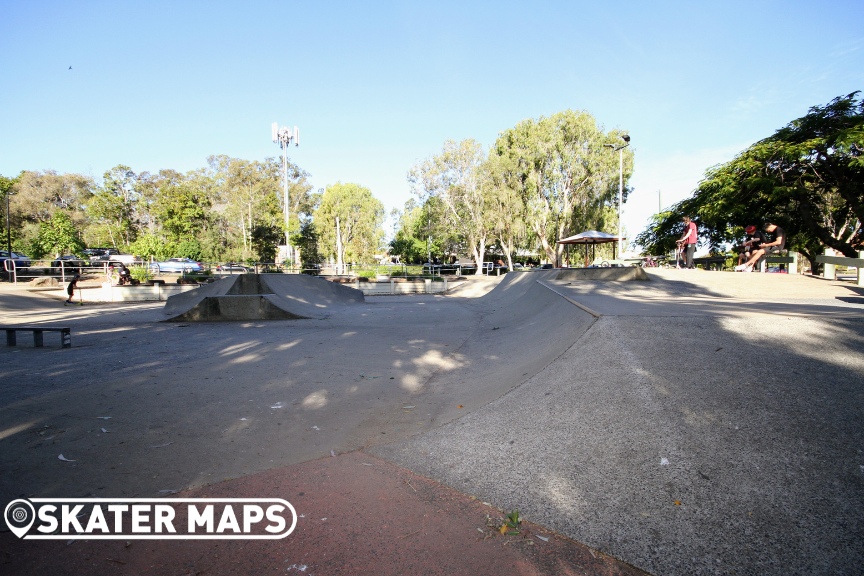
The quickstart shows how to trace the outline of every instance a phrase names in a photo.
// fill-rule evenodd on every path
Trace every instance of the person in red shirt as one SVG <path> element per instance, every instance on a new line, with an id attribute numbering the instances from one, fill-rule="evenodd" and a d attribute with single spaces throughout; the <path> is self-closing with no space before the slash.
<path id="1" fill-rule="evenodd" d="M 698 238 L 697 229 L 696 225 L 689 216 L 684 216 L 682 220 L 683 220 L 685 227 L 682 237 L 677 240 L 677 244 L 685 250 L 685 267 L 689 269 L 695 268 L 693 260 L 696 245 Z"/>

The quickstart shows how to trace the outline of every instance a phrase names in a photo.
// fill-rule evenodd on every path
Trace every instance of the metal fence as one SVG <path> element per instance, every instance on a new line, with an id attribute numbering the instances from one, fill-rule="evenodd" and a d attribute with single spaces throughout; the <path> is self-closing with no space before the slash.
<path id="1" fill-rule="evenodd" d="M 177 272 L 168 272 L 160 270 L 156 262 L 139 260 L 126 265 L 131 271 L 138 267 L 146 268 L 153 278 L 176 277 L 218 277 L 249 273 L 281 273 L 360 278 L 387 282 L 392 278 L 440 278 L 444 276 L 458 276 L 475 274 L 475 265 L 461 264 L 449 265 L 427 264 L 417 265 L 395 264 L 378 265 L 374 264 L 346 264 L 340 267 L 333 264 L 322 264 L 304 268 L 265 262 L 245 263 L 227 262 L 201 262 L 201 270 L 183 269 Z M 3 261 L 3 278 L 14 283 L 31 281 L 35 279 L 54 278 L 61 283 L 67 283 L 75 273 L 92 280 L 94 276 L 103 278 L 103 282 L 113 283 L 117 282 L 117 274 L 113 268 L 121 263 L 112 261 L 82 263 L 59 260 L 37 260 L 27 267 L 18 267 L 12 259 Z M 499 275 L 508 271 L 487 261 L 482 268 L 482 274 Z"/>

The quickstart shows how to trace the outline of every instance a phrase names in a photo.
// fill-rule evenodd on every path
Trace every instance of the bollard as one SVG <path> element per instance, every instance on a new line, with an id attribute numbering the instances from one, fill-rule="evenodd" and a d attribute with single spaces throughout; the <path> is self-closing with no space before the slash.
<path id="1" fill-rule="evenodd" d="M 425 292 L 426 294 L 430 294 L 432 293 L 431 284 L 431 279 L 424 279 L 425 288 Z"/>

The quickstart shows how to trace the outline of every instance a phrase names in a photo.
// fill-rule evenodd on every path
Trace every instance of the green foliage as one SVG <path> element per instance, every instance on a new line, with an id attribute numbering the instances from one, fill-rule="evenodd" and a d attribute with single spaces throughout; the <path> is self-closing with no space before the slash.
<path id="1" fill-rule="evenodd" d="M 143 234 L 134 242 L 129 247 L 129 251 L 145 260 L 164 260 L 173 256 L 168 251 L 165 242 L 154 234 Z"/>
<path id="2" fill-rule="evenodd" d="M 317 265 L 321 263 L 321 258 L 318 249 L 319 238 L 314 224 L 310 218 L 302 222 L 299 234 L 294 235 L 291 240 L 293 245 L 300 248 L 301 268 L 305 271 L 309 271 L 313 273 L 317 272 Z"/>
<path id="3" fill-rule="evenodd" d="M 194 260 L 201 260 L 202 246 L 197 239 L 186 239 L 175 243 L 173 243 L 172 257 L 187 258 Z"/>
<path id="4" fill-rule="evenodd" d="M 825 245 L 853 258 L 864 243 L 864 159 L 864 104 L 855 93 L 836 98 L 824 107 L 813 107 L 806 116 L 793 121 L 773 135 L 754 144 L 731 161 L 709 171 L 692 196 L 678 203 L 667 212 L 656 215 L 651 225 L 636 238 L 649 252 L 657 253 L 673 243 L 678 220 L 685 214 L 692 215 L 712 248 L 740 238 L 746 225 L 773 222 L 784 228 L 789 238 L 787 245 L 804 253 L 815 267 L 815 257 Z"/>
<path id="5" fill-rule="evenodd" d="M 140 282 L 145 282 L 153 279 L 153 277 L 148 266 L 133 266 L 129 268 L 131 278 Z"/>
<path id="6" fill-rule="evenodd" d="M 617 214 L 613 222 L 608 221 L 608 206 L 617 206 L 619 175 L 619 154 L 607 148 L 608 144 L 617 147 L 623 143 L 621 132 L 613 131 L 605 133 L 588 112 L 567 110 L 538 120 L 526 120 L 501 133 L 492 150 L 499 163 L 491 174 L 509 197 L 508 187 L 522 198 L 526 223 L 549 259 L 557 262 L 563 247 L 556 244 L 558 239 L 590 229 L 604 230 L 617 227 Z M 630 148 L 623 148 L 620 153 L 623 163 L 623 176 L 625 183 L 632 173 L 633 153 Z M 506 211 L 514 200 L 505 198 Z"/>
<path id="7" fill-rule="evenodd" d="M 185 179 L 165 178 L 159 184 L 159 194 L 153 207 L 155 215 L 169 241 L 188 240 L 195 237 L 197 233 L 203 230 L 207 221 L 207 210 L 210 206 L 210 200 L 206 194 L 206 190 L 198 179 Z"/>
<path id="8" fill-rule="evenodd" d="M 258 225 L 253 228 L 251 236 L 252 248 L 258 262 L 274 262 L 276 255 L 276 248 L 283 236 L 283 231 L 281 227 L 273 225 Z"/>
<path id="9" fill-rule="evenodd" d="M 394 211 L 394 215 L 398 218 L 397 227 L 394 237 L 391 241 L 389 251 L 391 255 L 398 256 L 403 263 L 422 263 L 427 261 L 430 253 L 435 257 L 443 257 L 442 242 L 449 234 L 440 228 L 441 219 L 436 212 L 435 203 L 440 203 L 436 197 L 426 199 L 421 207 L 414 198 L 407 200 L 403 212 Z"/>
<path id="10" fill-rule="evenodd" d="M 442 209 L 439 213 L 440 221 L 449 229 L 455 231 L 466 245 L 477 265 L 479 275 L 490 234 L 489 220 L 487 210 L 487 202 L 481 182 L 482 166 L 484 155 L 481 145 L 472 139 L 467 139 L 460 142 L 450 140 L 446 141 L 441 152 L 419 163 L 409 172 L 408 179 L 415 194 L 425 201 L 435 197 Z"/>
<path id="11" fill-rule="evenodd" d="M 58 210 L 51 217 L 49 221 L 39 223 L 39 234 L 34 245 L 33 257 L 40 258 L 46 255 L 60 255 L 80 252 L 84 247 L 77 230 L 67 212 Z"/>
<path id="12" fill-rule="evenodd" d="M 369 189 L 353 183 L 338 183 L 326 188 L 319 207 L 315 213 L 316 230 L 319 235 L 319 250 L 335 257 L 338 265 L 342 265 L 351 261 L 371 261 L 379 250 L 383 234 L 381 227 L 384 219 L 384 205 L 374 197 Z"/>

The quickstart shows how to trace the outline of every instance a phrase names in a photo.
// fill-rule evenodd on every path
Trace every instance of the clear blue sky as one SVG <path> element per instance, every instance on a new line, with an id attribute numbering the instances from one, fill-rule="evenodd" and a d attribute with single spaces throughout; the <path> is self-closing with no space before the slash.
<path id="1" fill-rule="evenodd" d="M 217 153 L 252 160 L 281 154 L 270 138 L 271 122 L 300 127 L 301 145 L 289 157 L 308 172 L 316 189 L 340 181 L 364 184 L 389 208 L 400 207 L 411 196 L 405 173 L 417 162 L 440 151 L 445 140 L 474 138 L 488 148 L 500 132 L 527 118 L 536 118 L 570 108 L 589 111 L 607 129 L 627 129 L 635 152 L 634 193 L 625 208 L 624 226 L 630 237 L 642 230 L 653 212 L 689 195 L 708 167 L 726 160 L 815 106 L 864 87 L 864 3 L 859 0 L 821 2 L 740 0 L 706 1 L 419 2 L 163 1 L 82 1 L 0 0 L 0 175 L 13 176 L 24 170 L 75 172 L 96 176 L 121 163 L 138 172 L 169 168 L 184 172 L 205 166 L 207 156 Z"/>

